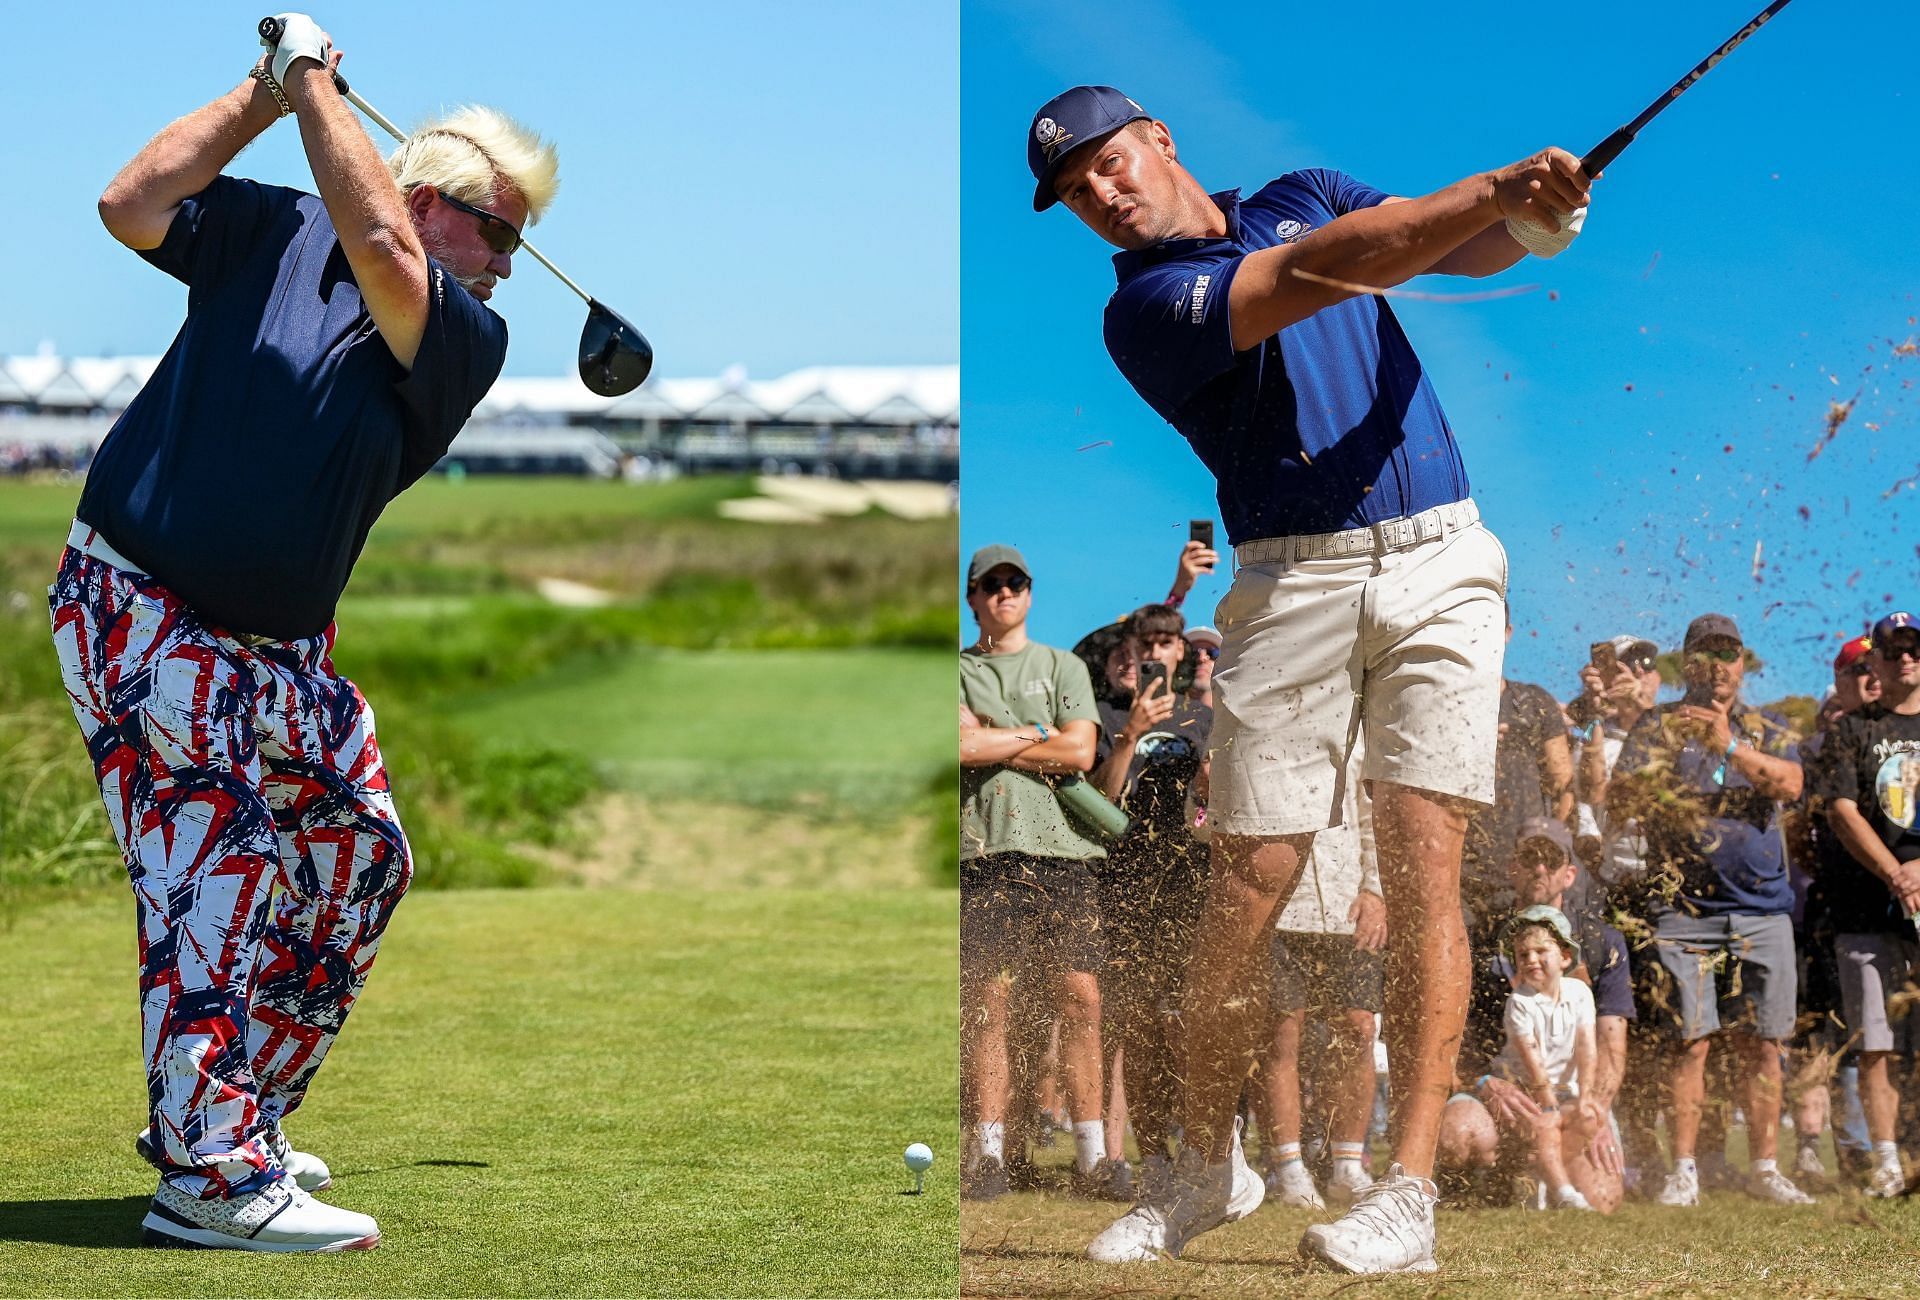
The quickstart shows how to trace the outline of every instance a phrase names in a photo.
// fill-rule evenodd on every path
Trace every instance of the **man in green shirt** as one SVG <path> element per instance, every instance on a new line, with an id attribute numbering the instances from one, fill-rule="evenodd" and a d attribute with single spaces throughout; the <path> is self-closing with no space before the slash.
<path id="1" fill-rule="evenodd" d="M 1058 1011 L 1061 1063 L 1076 1140 L 1076 1172 L 1085 1180 L 1103 1156 L 1099 971 L 1105 958 L 1096 885 L 1088 863 L 1105 851 L 1071 822 L 1054 794 L 1053 779 L 1084 774 L 1094 765 L 1099 715 L 1088 670 L 1073 654 L 1033 642 L 1025 635 L 1033 584 L 1025 559 L 1011 546 L 991 545 L 971 557 L 966 596 L 981 633 L 975 645 L 962 652 L 960 670 L 962 1096 L 973 1125 L 973 1147 L 963 1181 L 964 1196 L 989 1200 L 1007 1190 L 1006 1118 L 1011 1088 L 1009 1008 L 1016 983 L 1044 983 L 1049 995 L 1025 1001 Z"/>

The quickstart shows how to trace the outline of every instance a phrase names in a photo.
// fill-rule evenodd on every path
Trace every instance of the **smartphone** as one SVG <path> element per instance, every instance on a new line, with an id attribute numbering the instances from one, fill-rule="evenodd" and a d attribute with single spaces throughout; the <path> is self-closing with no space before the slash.
<path id="1" fill-rule="evenodd" d="M 1591 644 L 1590 649 L 1590 662 L 1599 674 L 1603 682 L 1610 682 L 1619 675 L 1621 668 L 1616 649 L 1610 640 Z"/>
<path id="2" fill-rule="evenodd" d="M 1138 692 L 1143 697 L 1148 693 L 1155 682 L 1161 683 L 1161 694 L 1168 693 L 1168 671 L 1165 664 L 1157 660 L 1143 660 L 1139 666 L 1138 673 Z"/>
<path id="3" fill-rule="evenodd" d="M 1214 520 L 1210 519 L 1191 519 L 1189 537 L 1190 541 L 1199 542 L 1207 549 L 1214 549 Z"/>

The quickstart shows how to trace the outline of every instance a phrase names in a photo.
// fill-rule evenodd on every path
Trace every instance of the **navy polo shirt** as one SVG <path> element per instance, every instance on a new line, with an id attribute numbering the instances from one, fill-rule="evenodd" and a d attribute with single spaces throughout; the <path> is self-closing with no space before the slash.
<path id="1" fill-rule="evenodd" d="M 1779 824 L 1779 804 L 1759 791 L 1728 761 L 1723 785 L 1713 778 L 1724 762 L 1724 750 L 1709 751 L 1699 740 L 1688 739 L 1675 749 L 1662 725 L 1679 705 L 1671 703 L 1644 714 L 1625 740 L 1614 770 L 1616 777 L 1670 764 L 1658 779 L 1680 796 L 1668 810 L 1642 819 L 1641 828 L 1647 836 L 1650 866 L 1670 869 L 1680 880 L 1679 909 L 1702 915 L 1791 913 L 1794 901 Z M 1798 748 L 1787 720 L 1771 711 L 1735 709 L 1732 719 L 1734 734 L 1766 754 L 1799 762 Z M 1671 909 L 1657 898 L 1650 906 L 1655 914 Z"/>
<path id="2" fill-rule="evenodd" d="M 324 632 L 372 525 L 388 501 L 434 466 L 501 370 L 507 342 L 506 325 L 430 258 L 428 322 L 411 372 L 400 367 L 374 325 L 322 201 L 301 191 L 223 176 L 182 205 L 160 246 L 140 256 L 189 285 L 187 319 L 155 372 L 110 431 L 90 469 L 76 514 L 129 560 L 174 592 L 208 622 L 234 632 L 293 639 Z"/>
<path id="3" fill-rule="evenodd" d="M 1385 299 L 1369 294 L 1331 305 L 1241 353 L 1232 349 L 1228 289 L 1246 253 L 1291 242 L 1349 212 L 1377 205 L 1389 196 L 1336 171 L 1317 169 L 1285 174 L 1243 202 L 1236 189 L 1212 196 L 1229 224 L 1226 237 L 1174 240 L 1114 257 L 1119 284 L 1105 312 L 1105 340 L 1113 360 L 1138 393 L 1188 440 L 1217 481 L 1219 505 L 1229 541 L 1336 531 L 1378 523 L 1463 499 L 1470 488 L 1453 434 L 1425 372 Z"/>

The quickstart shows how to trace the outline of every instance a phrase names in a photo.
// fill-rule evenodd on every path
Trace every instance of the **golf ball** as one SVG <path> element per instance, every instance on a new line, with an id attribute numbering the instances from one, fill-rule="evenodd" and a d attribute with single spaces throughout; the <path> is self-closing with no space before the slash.
<path id="1" fill-rule="evenodd" d="M 905 1150 L 903 1158 L 909 1169 L 917 1173 L 923 1172 L 930 1167 L 934 1159 L 933 1151 L 925 1144 L 916 1142 L 908 1146 Z"/>

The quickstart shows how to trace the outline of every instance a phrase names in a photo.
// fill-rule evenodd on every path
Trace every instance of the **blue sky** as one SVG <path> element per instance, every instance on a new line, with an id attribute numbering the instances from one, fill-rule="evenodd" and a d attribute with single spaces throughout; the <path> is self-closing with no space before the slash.
<path id="1" fill-rule="evenodd" d="M 958 359 L 958 181 L 951 156 L 958 129 L 958 12 L 954 6 L 825 0 L 806 3 L 544 5 L 476 0 L 433 6 L 333 0 L 313 12 L 345 55 L 344 76 L 403 130 L 443 105 L 486 101 L 519 117 L 560 144 L 563 184 L 556 207 L 530 233 L 536 245 L 588 291 L 636 322 L 656 345 L 660 375 L 712 375 L 737 362 L 762 378 L 810 364 L 951 364 Z M 222 2 L 164 6 L 128 3 L 11 5 L 0 53 L 0 172 L 11 181 L 13 238 L 0 303 L 0 354 L 31 352 L 47 339 L 63 354 L 159 354 L 184 312 L 184 289 L 114 245 L 95 219 L 94 202 L 114 172 L 165 124 L 233 87 L 260 53 L 253 28 L 268 6 Z M 494 302 L 513 330 L 508 375 L 571 375 L 585 305 L 524 256 Z M 294 122 L 286 120 L 239 157 L 233 171 L 311 189 Z"/>
<path id="2" fill-rule="evenodd" d="M 1691 616 L 1712 608 L 1734 615 L 1769 669 L 1752 686 L 1761 697 L 1823 687 L 1836 637 L 1892 606 L 1916 608 L 1916 490 L 1886 491 L 1920 471 L 1920 357 L 1893 353 L 1920 332 L 1920 241 L 1913 236 L 1920 10 L 1889 2 L 1792 5 L 1652 124 L 1602 181 L 1580 241 L 1551 263 L 1531 259 L 1491 281 L 1423 277 L 1407 287 L 1448 293 L 1536 283 L 1540 291 L 1489 303 L 1395 303 L 1455 428 L 1481 508 L 1510 551 L 1516 628 L 1507 674 L 1568 695 L 1591 640 L 1627 629 L 1673 645 Z M 1181 440 L 1132 393 L 1105 357 L 1098 323 L 1113 281 L 1108 248 L 1062 209 L 1032 214 L 1023 138 L 1036 106 L 1076 82 L 1116 84 L 1169 124 L 1185 162 L 1208 188 L 1254 187 L 1296 167 L 1335 166 L 1390 192 L 1416 195 L 1555 143 L 1580 154 L 1629 118 L 1751 16 L 1758 0 L 1515 9 L 1379 3 L 1357 12 L 1340 6 L 1204 6 L 1129 0 L 1027 4 L 971 0 L 963 7 L 963 555 L 992 540 L 1020 544 L 1038 572 L 1033 634 L 1056 645 L 1165 592 L 1190 517 L 1214 516 L 1213 484 Z M 1190 598 L 1189 618 L 1205 622 L 1228 584 L 1225 567 Z M 1815 461 L 1830 402 L 1859 397 L 1850 417 Z"/>

